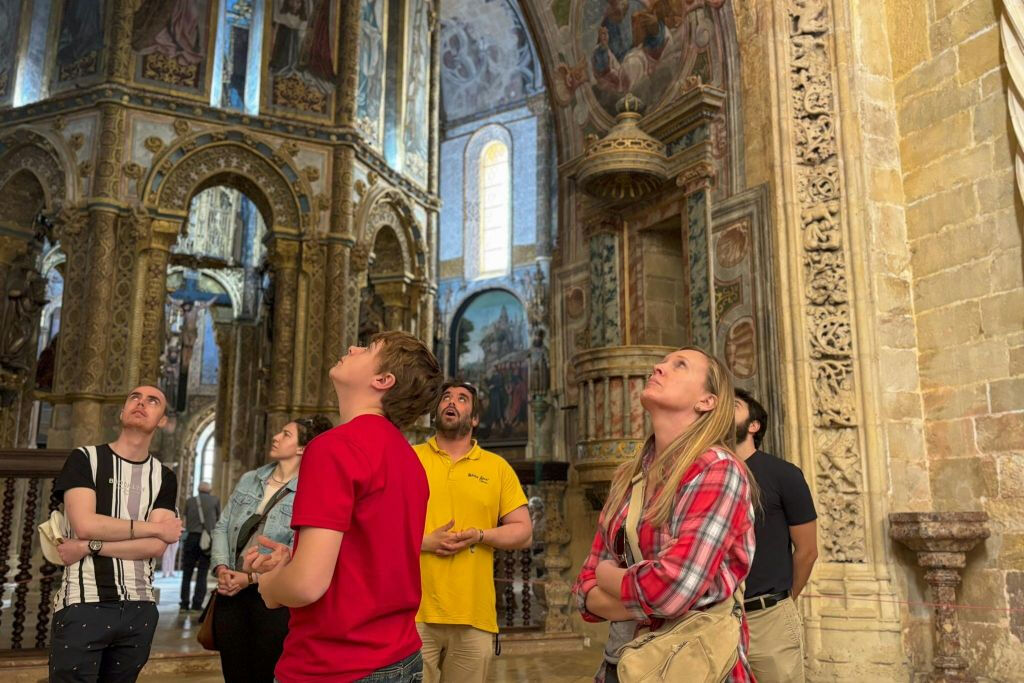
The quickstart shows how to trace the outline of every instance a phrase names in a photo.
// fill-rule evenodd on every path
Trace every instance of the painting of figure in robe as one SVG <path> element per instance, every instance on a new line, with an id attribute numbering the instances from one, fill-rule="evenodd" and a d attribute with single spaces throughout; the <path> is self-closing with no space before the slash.
<path id="1" fill-rule="evenodd" d="M 207 32 L 209 0 L 142 0 L 134 15 L 132 46 L 140 57 L 140 78 L 151 80 L 185 88 L 198 89 L 202 87 L 204 79 L 208 38 Z"/>
<path id="2" fill-rule="evenodd" d="M 17 52 L 21 9 L 21 0 L 0 0 L 0 104 L 7 104 L 13 95 L 15 76 L 16 56 Z"/>
<path id="3" fill-rule="evenodd" d="M 380 148 L 381 136 L 381 117 L 383 106 L 385 59 L 384 27 L 386 20 L 386 0 L 361 0 L 357 93 L 357 125 L 370 145 Z"/>
<path id="4" fill-rule="evenodd" d="M 526 341 L 526 326 L 523 306 L 515 296 L 505 290 L 490 290 L 477 295 L 465 306 L 454 325 L 452 350 L 455 357 L 455 375 L 465 379 L 477 387 L 481 411 L 480 423 L 474 433 L 483 445 L 524 445 L 528 438 L 529 368 L 529 351 Z"/>
<path id="5" fill-rule="evenodd" d="M 61 14 L 57 51 L 55 81 L 60 83 L 92 75 L 99 71 L 103 48 L 104 7 L 102 3 L 98 4 L 93 0 L 65 0 Z"/>
<path id="6" fill-rule="evenodd" d="M 323 114 L 328 112 L 328 100 L 333 91 L 337 73 L 334 35 L 337 21 L 334 4 L 329 0 L 273 0 L 272 26 L 273 30 L 268 68 L 274 79 L 273 90 L 273 104 L 303 111 Z"/>
<path id="7" fill-rule="evenodd" d="M 404 171 L 422 184 L 426 183 L 428 156 L 428 138 L 429 124 L 427 108 L 429 68 L 429 37 L 430 33 L 426 2 L 410 3 L 409 10 L 406 85 L 406 94 L 407 102 L 403 129 Z"/>

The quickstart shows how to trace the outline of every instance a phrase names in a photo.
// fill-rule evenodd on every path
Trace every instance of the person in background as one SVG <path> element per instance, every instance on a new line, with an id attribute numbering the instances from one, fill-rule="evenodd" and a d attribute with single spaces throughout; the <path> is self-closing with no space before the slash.
<path id="1" fill-rule="evenodd" d="M 179 607 L 183 611 L 189 610 L 189 596 L 193 571 L 198 568 L 195 587 L 191 602 L 191 609 L 197 611 L 202 609 L 207 590 L 207 577 L 211 561 L 212 533 L 220 514 L 220 500 L 210 493 L 212 489 L 209 482 L 201 482 L 198 487 L 198 494 L 188 499 L 185 506 L 185 527 L 187 535 L 184 542 L 183 560 L 182 565 L 183 572 Z"/>
<path id="2" fill-rule="evenodd" d="M 791 463 L 760 450 L 768 425 L 768 413 L 747 391 L 737 390 L 735 404 L 737 455 L 745 461 L 761 492 L 761 503 L 755 521 L 756 551 L 750 573 L 747 577 L 744 608 L 750 629 L 749 662 L 758 683 L 800 683 L 804 682 L 803 628 L 795 602 L 808 580 L 817 556 L 816 513 L 811 493 L 801 470 Z"/>
<path id="3" fill-rule="evenodd" d="M 414 448 L 426 472 L 431 491 L 420 559 L 423 594 L 416 625 L 423 642 L 423 683 L 484 683 L 495 648 L 494 639 L 498 632 L 494 578 L 494 549 L 515 550 L 530 547 L 532 540 L 532 523 L 523 489 L 514 470 L 502 456 L 482 449 L 472 435 L 481 415 L 476 388 L 463 381 L 453 380 L 443 383 L 440 400 L 434 411 L 436 435 Z"/>
<path id="4" fill-rule="evenodd" d="M 262 535 L 287 546 L 292 543 L 291 517 L 297 477 L 304 450 L 315 437 L 331 428 L 331 421 L 324 415 L 315 415 L 288 422 L 272 440 L 269 456 L 271 462 L 242 475 L 213 531 L 212 555 L 213 571 L 218 581 L 216 605 L 213 614 L 214 639 L 220 654 L 223 675 L 228 683 L 270 683 L 274 678 L 274 668 L 281 653 L 288 626 L 289 614 L 287 609 L 268 609 L 259 595 L 255 582 L 257 577 L 246 567 L 243 557 L 246 550 L 255 545 L 257 536 Z"/>

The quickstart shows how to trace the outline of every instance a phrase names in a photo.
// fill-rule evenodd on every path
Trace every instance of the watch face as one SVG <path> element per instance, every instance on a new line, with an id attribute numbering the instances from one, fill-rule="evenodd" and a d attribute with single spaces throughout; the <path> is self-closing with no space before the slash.
<path id="1" fill-rule="evenodd" d="M 91 540 L 88 545 L 90 551 L 94 553 L 99 551 L 102 547 L 102 541 L 96 540 Z"/>

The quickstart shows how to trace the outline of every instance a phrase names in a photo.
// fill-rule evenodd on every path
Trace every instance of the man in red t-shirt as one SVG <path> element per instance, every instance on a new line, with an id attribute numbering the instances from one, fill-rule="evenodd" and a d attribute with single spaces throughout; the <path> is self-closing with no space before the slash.
<path id="1" fill-rule="evenodd" d="M 399 429 L 412 423 L 435 404 L 443 376 L 437 360 L 421 341 L 403 332 L 378 333 L 367 347 L 353 347 L 329 372 L 338 397 L 341 424 L 313 439 L 305 449 L 292 511 L 292 526 L 296 531 L 293 551 L 262 536 L 259 543 L 272 551 L 268 554 L 251 553 L 247 561 L 258 576 L 259 590 L 268 607 L 291 607 L 290 629 L 274 674 L 281 683 L 314 681 L 349 682 L 369 677 L 400 683 L 418 680 L 422 669 L 421 642 L 414 623 L 421 596 L 419 560 L 429 489 L 423 467 Z"/>

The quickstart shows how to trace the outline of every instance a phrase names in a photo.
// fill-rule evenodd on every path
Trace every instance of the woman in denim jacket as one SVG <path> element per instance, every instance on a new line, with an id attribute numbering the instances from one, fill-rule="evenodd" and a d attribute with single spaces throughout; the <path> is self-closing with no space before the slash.
<path id="1" fill-rule="evenodd" d="M 257 576 L 244 570 L 242 558 L 246 549 L 256 544 L 256 536 L 262 534 L 277 542 L 290 545 L 293 539 L 291 526 L 292 505 L 303 449 L 314 437 L 333 426 L 323 414 L 291 421 L 273 438 L 269 456 L 271 462 L 242 476 L 215 526 L 212 536 L 212 572 L 218 578 L 217 598 L 213 616 L 214 638 L 220 654 L 225 682 L 268 683 L 274 680 L 274 668 L 281 653 L 288 626 L 289 611 L 285 608 L 271 610 L 265 606 L 256 586 Z"/>

